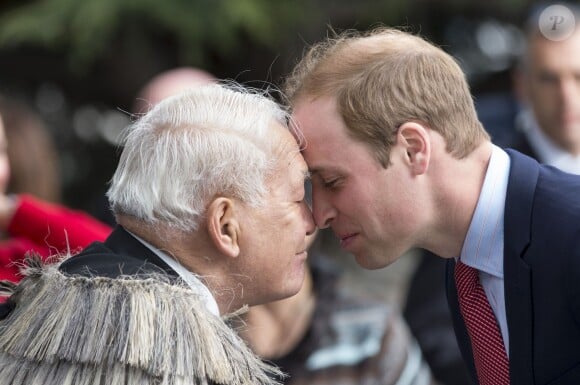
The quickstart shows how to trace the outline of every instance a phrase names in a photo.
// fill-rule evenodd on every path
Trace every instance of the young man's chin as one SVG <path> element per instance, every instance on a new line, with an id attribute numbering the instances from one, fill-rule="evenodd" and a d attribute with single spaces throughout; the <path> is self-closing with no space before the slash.
<path id="1" fill-rule="evenodd" d="M 368 270 L 374 270 L 381 269 L 387 267 L 393 263 L 398 260 L 398 256 L 396 257 L 382 253 L 377 253 L 372 251 L 368 252 L 359 253 L 355 254 L 355 259 L 358 265 Z"/>
<path id="2" fill-rule="evenodd" d="M 358 265 L 363 268 L 369 270 L 374 270 L 379 269 L 385 266 L 384 264 L 378 264 L 375 257 L 371 256 L 367 254 L 358 254 L 360 255 L 355 255 L 355 259 Z"/>

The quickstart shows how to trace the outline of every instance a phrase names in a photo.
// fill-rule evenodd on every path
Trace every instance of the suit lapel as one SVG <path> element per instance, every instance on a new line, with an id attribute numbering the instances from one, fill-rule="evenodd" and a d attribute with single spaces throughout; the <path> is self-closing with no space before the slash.
<path id="1" fill-rule="evenodd" d="M 532 208 L 535 190 L 539 173 L 538 163 L 513 151 L 507 150 L 511 160 L 510 173 L 506 198 L 504 232 L 504 278 L 505 300 L 509 339 L 510 378 L 512 384 L 533 384 L 533 346 L 531 278 L 531 271 L 524 259 L 525 252 L 530 242 Z"/>

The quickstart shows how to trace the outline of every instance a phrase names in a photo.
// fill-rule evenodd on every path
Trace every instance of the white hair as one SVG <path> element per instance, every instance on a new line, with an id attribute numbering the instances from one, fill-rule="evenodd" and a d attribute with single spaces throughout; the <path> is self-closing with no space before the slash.
<path id="1" fill-rule="evenodd" d="M 163 223 L 187 232 L 196 230 L 210 200 L 218 195 L 232 197 L 254 206 L 260 206 L 267 191 L 265 180 L 273 170 L 279 156 L 275 142 L 271 140 L 271 126 L 275 121 L 288 129 L 288 113 L 263 93 L 248 90 L 236 84 L 225 85 L 214 84 L 206 86 L 197 87 L 163 100 L 125 130 L 124 148 L 107 194 L 112 209 L 115 214 L 129 215 L 149 224 Z"/>

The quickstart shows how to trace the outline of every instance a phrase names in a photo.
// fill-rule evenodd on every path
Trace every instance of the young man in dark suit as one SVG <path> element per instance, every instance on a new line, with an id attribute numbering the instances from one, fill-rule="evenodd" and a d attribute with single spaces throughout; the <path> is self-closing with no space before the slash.
<path id="1" fill-rule="evenodd" d="M 305 136 L 306 144 L 303 153 L 312 175 L 313 191 L 313 214 L 318 227 L 331 227 L 340 240 L 344 249 L 352 253 L 361 266 L 371 269 L 387 266 L 411 248 L 423 248 L 448 260 L 448 292 L 459 344 L 474 380 L 481 384 L 574 384 L 580 380 L 580 269 L 580 178 L 546 167 L 515 151 L 506 152 L 493 144 L 477 118 L 465 77 L 458 65 L 448 54 L 419 37 L 397 30 L 382 28 L 365 34 L 343 35 L 313 46 L 287 80 L 287 91 L 295 122 Z"/>

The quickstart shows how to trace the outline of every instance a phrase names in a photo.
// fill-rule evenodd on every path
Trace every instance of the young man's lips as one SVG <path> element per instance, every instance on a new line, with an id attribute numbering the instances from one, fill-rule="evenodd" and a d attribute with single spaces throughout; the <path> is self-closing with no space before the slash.
<path id="1" fill-rule="evenodd" d="M 342 248 L 346 248 L 354 239 L 358 234 L 356 233 L 350 233 L 352 234 L 348 234 L 341 236 L 340 237 L 340 245 Z"/>

